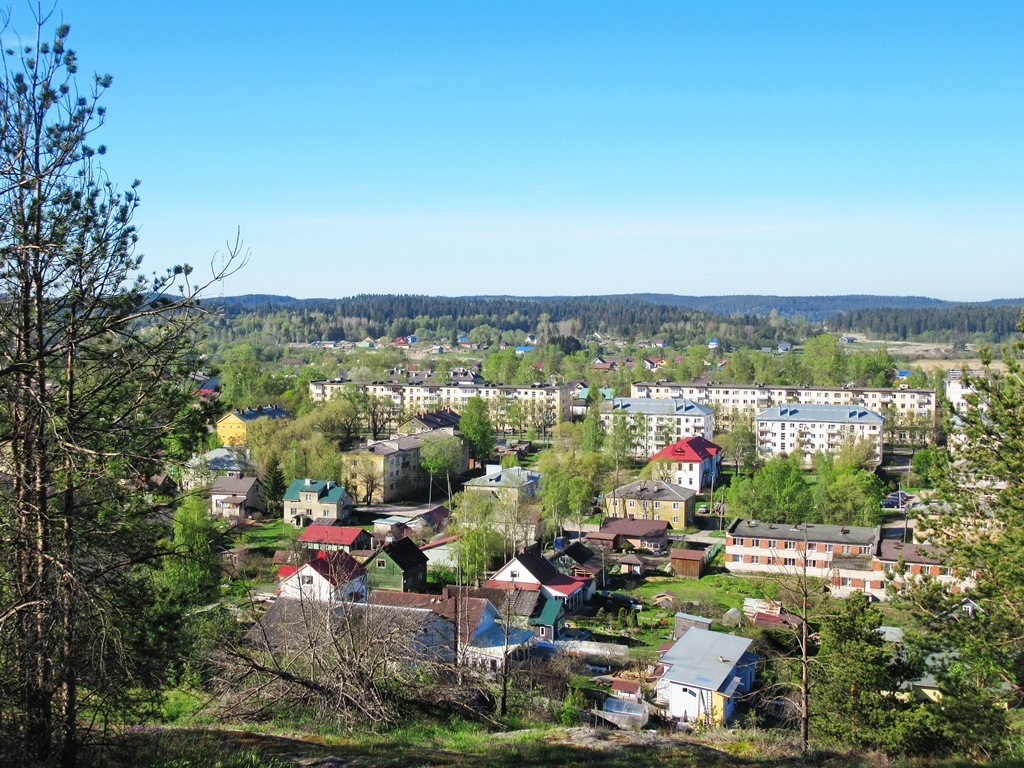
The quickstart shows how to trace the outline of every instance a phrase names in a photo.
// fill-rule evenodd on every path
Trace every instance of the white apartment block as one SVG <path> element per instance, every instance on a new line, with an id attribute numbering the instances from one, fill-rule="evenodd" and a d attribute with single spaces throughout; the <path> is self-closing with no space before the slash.
<path id="1" fill-rule="evenodd" d="M 838 451 L 850 437 L 869 442 L 874 446 L 876 465 L 881 463 L 883 452 L 883 416 L 862 407 L 847 405 L 797 405 L 776 406 L 766 409 L 755 417 L 756 432 L 759 452 L 769 457 L 789 454 L 799 448 L 803 451 L 805 465 L 810 465 L 812 454 L 819 452 L 832 453 Z"/>
<path id="2" fill-rule="evenodd" d="M 704 405 L 717 405 L 725 417 L 734 412 L 746 412 L 756 413 L 772 406 L 795 403 L 807 405 L 858 405 L 880 413 L 889 405 L 903 420 L 909 416 L 926 417 L 929 425 L 935 425 L 937 394 L 932 390 L 923 389 L 874 387 L 828 387 L 773 385 L 708 383 L 702 382 L 680 383 L 660 381 L 656 382 L 633 382 L 630 395 L 634 398 L 687 398 Z"/>
<path id="3" fill-rule="evenodd" d="M 974 388 L 967 385 L 964 380 L 964 370 L 950 370 L 945 381 L 945 395 L 950 404 L 951 410 L 962 417 L 966 412 L 968 407 L 966 397 L 970 394 L 976 394 Z M 985 376 L 985 370 L 968 370 L 967 375 L 972 378 L 981 378 Z"/>
<path id="4" fill-rule="evenodd" d="M 688 399 L 613 398 L 600 404 L 600 417 L 607 433 L 611 431 L 614 419 L 621 413 L 634 425 L 646 421 L 646 430 L 637 436 L 636 454 L 647 457 L 671 444 L 690 436 L 697 435 L 711 441 L 714 433 L 714 415 L 712 409 Z"/>
<path id="5" fill-rule="evenodd" d="M 392 401 L 397 408 L 409 413 L 430 411 L 438 409 L 451 409 L 461 413 L 472 396 L 479 396 L 491 406 L 491 415 L 497 429 L 503 429 L 512 425 L 502 423 L 503 409 L 513 403 L 521 404 L 528 423 L 548 429 L 570 418 L 573 393 L 570 385 L 522 385 L 450 383 L 445 384 L 419 383 L 376 382 L 358 386 L 360 390 L 376 397 Z M 326 401 L 337 391 L 350 383 L 345 379 L 310 381 L 310 397 L 315 402 Z"/>

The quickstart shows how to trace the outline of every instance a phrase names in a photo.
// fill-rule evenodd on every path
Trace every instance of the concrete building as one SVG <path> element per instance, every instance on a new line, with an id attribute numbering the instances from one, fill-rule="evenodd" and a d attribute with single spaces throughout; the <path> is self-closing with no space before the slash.
<path id="1" fill-rule="evenodd" d="M 710 441 L 714 435 L 714 418 L 712 409 L 688 399 L 615 398 L 600 404 L 600 417 L 607 433 L 612 429 L 616 418 L 625 417 L 632 424 L 641 427 L 641 433 L 637 435 L 636 448 L 637 455 L 648 456 L 661 450 L 671 443 L 693 435 L 698 435 Z"/>
<path id="2" fill-rule="evenodd" d="M 887 410 L 908 423 L 915 419 L 924 420 L 930 428 L 935 425 L 937 396 L 934 390 L 905 387 L 806 386 L 713 383 L 705 381 L 685 383 L 659 381 L 655 382 L 633 382 L 630 395 L 634 398 L 670 399 L 688 398 L 702 405 L 715 406 L 720 423 L 715 425 L 720 432 L 729 426 L 733 415 L 742 413 L 752 415 L 770 407 L 786 404 L 822 405 L 857 405 L 880 413 Z"/>
<path id="3" fill-rule="evenodd" d="M 884 417 L 863 407 L 843 405 L 781 405 L 766 409 L 755 417 L 759 453 L 767 457 L 787 455 L 799 449 L 802 453 L 804 465 L 809 466 L 814 452 L 835 453 L 850 439 L 870 442 L 875 452 L 874 466 L 882 462 Z"/>

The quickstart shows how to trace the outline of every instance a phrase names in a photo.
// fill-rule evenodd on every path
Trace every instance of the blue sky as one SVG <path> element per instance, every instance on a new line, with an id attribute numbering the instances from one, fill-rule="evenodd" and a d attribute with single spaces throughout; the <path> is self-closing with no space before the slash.
<path id="1" fill-rule="evenodd" d="M 438 294 L 775 293 L 787 295 L 846 293 L 916 294 L 965 301 L 1024 295 L 1024 130 L 1023 3 L 821 2 L 324 2 L 67 0 L 60 5 L 84 70 L 113 74 L 102 140 L 108 145 L 107 172 L 124 185 L 141 178 L 140 241 L 150 269 L 181 261 L 202 265 L 240 228 L 252 261 L 222 289 L 225 294 L 280 293 L 302 297 L 404 292 Z M 21 0 L 15 0 L 15 28 L 29 29 Z"/>

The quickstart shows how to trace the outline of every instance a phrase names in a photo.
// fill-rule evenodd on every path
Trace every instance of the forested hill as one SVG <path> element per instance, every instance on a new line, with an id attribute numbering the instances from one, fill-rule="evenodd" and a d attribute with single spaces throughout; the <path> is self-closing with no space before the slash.
<path id="1" fill-rule="evenodd" d="M 1016 312 L 1024 300 L 1000 300 L 979 304 L 960 304 L 923 297 L 845 296 L 790 297 L 772 296 L 732 296 L 704 297 L 657 294 L 528 297 L 498 296 L 451 297 L 369 294 L 337 299 L 300 299 L 284 296 L 252 294 L 208 300 L 207 305 L 223 310 L 211 322 L 212 337 L 224 342 L 261 336 L 266 342 L 351 339 L 416 334 L 424 338 L 446 338 L 484 326 L 499 332 L 540 330 L 563 335 L 584 335 L 599 331 L 630 338 L 667 336 L 677 343 L 705 341 L 709 335 L 748 347 L 804 337 L 823 321 L 829 330 L 862 332 L 877 338 L 908 338 L 926 335 L 953 339 L 999 341 L 1013 333 Z"/>
<path id="2" fill-rule="evenodd" d="M 995 301 L 982 304 L 961 304 L 949 306 L 902 309 L 883 308 L 854 310 L 832 316 L 824 323 L 829 330 L 840 332 L 847 331 L 863 333 L 874 339 L 901 340 L 953 341 L 975 339 L 998 342 L 1013 336 L 1020 319 L 1024 299 Z"/>
<path id="3" fill-rule="evenodd" d="M 667 294 L 638 294 L 621 298 L 685 307 L 692 310 L 728 315 L 737 314 L 749 314 L 759 316 L 768 316 L 772 314 L 786 318 L 801 316 L 812 322 L 819 322 L 840 312 L 877 308 L 907 309 L 949 306 L 950 302 L 926 297 L 914 296 L 845 295 L 823 296 L 726 295 L 722 296 L 683 296 Z"/>
<path id="4" fill-rule="evenodd" d="M 689 296 L 669 294 L 640 293 L 596 296 L 545 296 L 523 297 L 503 295 L 440 297 L 413 295 L 366 294 L 336 299 L 321 298 L 305 299 L 265 294 L 249 294 L 217 300 L 225 307 L 303 309 L 311 311 L 342 311 L 346 314 L 374 315 L 376 310 L 385 310 L 388 317 L 426 315 L 501 314 L 546 312 L 550 315 L 551 304 L 574 306 L 573 315 L 582 305 L 636 303 L 662 305 L 721 315 L 779 316 L 785 318 L 803 317 L 812 322 L 819 322 L 837 315 L 875 309 L 905 310 L 1012 305 L 1020 306 L 1024 299 L 1000 299 L 976 303 L 956 302 L 920 296 L 847 295 L 813 296 L 737 295 L 707 296 Z"/>

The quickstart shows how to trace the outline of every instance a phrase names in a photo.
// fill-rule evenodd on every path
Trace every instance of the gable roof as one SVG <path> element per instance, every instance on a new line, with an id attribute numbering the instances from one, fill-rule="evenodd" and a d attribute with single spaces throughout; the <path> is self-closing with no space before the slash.
<path id="1" fill-rule="evenodd" d="M 694 435 L 667 446 L 649 458 L 651 461 L 660 460 L 694 462 L 701 462 L 712 458 L 722 450 L 719 446 L 699 435 Z"/>
<path id="2" fill-rule="evenodd" d="M 427 565 L 428 558 L 416 545 L 410 538 L 401 538 L 384 545 L 380 551 L 387 554 L 403 572 Z"/>
<path id="3" fill-rule="evenodd" d="M 260 481 L 255 477 L 242 477 L 238 478 L 223 476 L 216 478 L 210 490 L 210 494 L 224 494 L 234 496 L 246 497 Z"/>
<path id="4" fill-rule="evenodd" d="M 450 596 L 458 591 L 465 596 L 483 598 L 488 600 L 501 611 L 510 616 L 529 617 L 538 612 L 538 608 L 545 600 L 539 591 L 521 590 L 509 590 L 492 587 L 470 588 L 456 588 L 448 586 L 445 594 Z"/>
<path id="5" fill-rule="evenodd" d="M 545 584 L 553 578 L 559 575 L 557 569 L 545 558 L 541 554 L 539 550 L 535 545 L 524 549 L 512 559 L 516 562 L 533 576 L 540 583 Z"/>
<path id="6" fill-rule="evenodd" d="M 497 487 L 502 488 L 506 487 L 515 488 L 538 482 L 541 477 L 540 473 L 521 467 L 507 467 L 497 472 L 472 479 L 466 482 L 463 486 L 478 488 L 482 487 L 489 488 Z"/>
<path id="7" fill-rule="evenodd" d="M 350 555 L 343 551 L 333 551 L 331 552 L 320 552 L 317 557 L 298 569 L 309 568 L 315 571 L 325 578 L 333 586 L 338 586 L 366 574 L 366 570 Z"/>
<path id="8" fill-rule="evenodd" d="M 615 489 L 610 496 L 614 497 L 641 500 L 679 502 L 684 502 L 696 496 L 695 490 L 660 480 L 638 480 Z"/>
<path id="9" fill-rule="evenodd" d="M 305 529 L 297 540 L 304 543 L 353 546 L 362 534 L 369 536 L 362 528 L 351 526 L 337 526 L 311 525 Z"/>
<path id="10" fill-rule="evenodd" d="M 410 420 L 417 422 L 430 429 L 435 429 L 449 427 L 458 427 L 461 420 L 461 415 L 456 411 L 449 409 L 442 409 L 428 412 L 422 412 L 413 416 Z"/>
<path id="11" fill-rule="evenodd" d="M 605 521 L 602 525 L 599 533 L 607 534 L 622 535 L 630 537 L 660 537 L 667 535 L 668 521 L 648 520 L 649 521 L 631 519 L 613 518 Z"/>
<path id="12" fill-rule="evenodd" d="M 572 544 L 556 553 L 559 556 L 563 556 L 568 557 L 576 563 L 581 565 L 586 563 L 595 557 L 595 553 L 579 541 L 574 541 Z"/>
<path id="13" fill-rule="evenodd" d="M 274 405 L 260 406 L 233 411 L 230 415 L 233 415 L 245 422 L 249 422 L 263 417 L 276 419 L 281 418 L 290 418 L 291 414 L 286 410 L 275 404 Z"/>
<path id="14" fill-rule="evenodd" d="M 788 404 L 771 407 L 763 411 L 755 417 L 755 421 L 760 422 L 764 421 L 771 422 L 790 421 L 882 425 L 885 419 L 877 413 L 858 405 L 820 404 Z"/>

